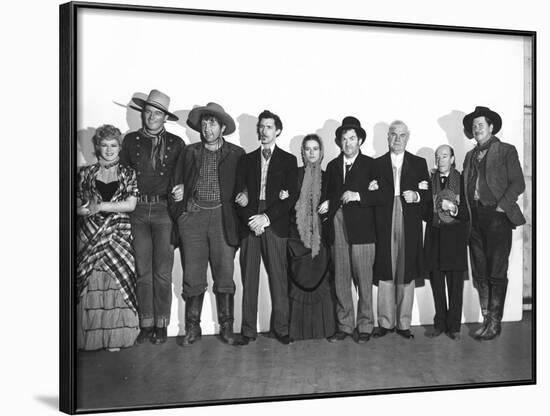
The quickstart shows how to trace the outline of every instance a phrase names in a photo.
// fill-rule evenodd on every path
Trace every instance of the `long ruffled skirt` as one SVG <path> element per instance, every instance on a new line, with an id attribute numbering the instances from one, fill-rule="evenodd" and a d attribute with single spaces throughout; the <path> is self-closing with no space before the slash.
<path id="1" fill-rule="evenodd" d="M 91 350 L 121 348 L 132 346 L 139 332 L 139 322 L 137 314 L 130 308 L 123 298 L 119 282 L 104 271 L 94 270 L 81 296 L 77 309 L 77 347 L 81 350 Z"/>

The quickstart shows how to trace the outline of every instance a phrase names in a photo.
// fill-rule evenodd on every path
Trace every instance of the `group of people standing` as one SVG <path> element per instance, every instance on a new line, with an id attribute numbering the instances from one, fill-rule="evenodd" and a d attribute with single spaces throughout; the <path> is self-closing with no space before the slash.
<path id="1" fill-rule="evenodd" d="M 100 126 L 93 137 L 98 163 L 80 169 L 77 192 L 78 236 L 77 280 L 78 294 L 78 348 L 86 350 L 105 349 L 114 350 L 145 342 L 166 343 L 171 305 L 171 277 L 175 247 L 181 248 L 186 331 L 181 344 L 188 347 L 201 339 L 200 315 L 207 286 L 207 266 L 211 267 L 221 341 L 233 345 L 245 345 L 256 340 L 260 260 L 265 263 L 272 303 L 270 335 L 283 344 L 302 339 L 325 338 L 332 343 L 351 337 L 359 344 L 394 332 L 405 338 L 412 339 L 411 322 L 415 286 L 430 278 L 436 311 L 431 337 L 445 333 L 452 339 L 460 339 L 463 281 L 468 276 L 467 249 L 469 245 L 474 284 L 478 291 L 484 320 L 475 338 L 488 341 L 499 335 L 507 284 L 507 271 L 513 228 L 526 222 L 516 201 L 526 187 L 516 149 L 494 137 L 503 123 L 498 113 L 480 106 L 463 118 L 464 133 L 478 143 L 466 156 L 462 175 L 456 170 L 453 150 L 448 144 L 436 148 L 436 169 L 430 174 L 425 160 L 406 151 L 410 133 L 404 121 L 391 122 L 388 132 L 388 153 L 376 159 L 360 153 L 367 134 L 356 117 L 346 116 L 335 132 L 335 141 L 342 153 L 321 170 L 325 143 L 316 133 L 305 136 L 300 147 L 303 166 L 298 168 L 297 158 L 275 144 L 284 127 L 279 116 L 265 109 L 257 118 L 258 150 L 248 153 L 223 138 L 236 130 L 234 119 L 216 102 L 192 109 L 186 124 L 201 135 L 201 142 L 185 145 L 182 139 L 164 130 L 166 120 L 179 120 L 169 109 L 169 96 L 153 89 L 146 99 L 132 98 L 142 116 L 142 128 L 125 136 L 114 126 Z M 234 334 L 234 259 L 238 248 L 243 289 L 241 334 Z M 374 319 L 372 285 L 378 285 L 378 326 Z M 359 298 L 355 314 L 352 296 L 354 285 Z M 445 282 L 450 299 L 447 306 Z"/>

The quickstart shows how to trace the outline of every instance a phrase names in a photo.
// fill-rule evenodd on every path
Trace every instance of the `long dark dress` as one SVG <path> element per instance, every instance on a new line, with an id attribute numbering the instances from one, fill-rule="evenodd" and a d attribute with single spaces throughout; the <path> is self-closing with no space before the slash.
<path id="1" fill-rule="evenodd" d="M 335 309 L 330 284 L 331 269 L 330 264 L 330 252 L 321 238 L 321 247 L 317 256 L 311 258 L 311 249 L 305 247 L 300 238 L 296 222 L 296 214 L 294 210 L 291 215 L 291 222 L 288 246 L 289 287 L 290 309 L 290 319 L 289 334 L 292 339 L 297 340 L 325 338 L 333 334 L 336 330 L 335 319 Z M 304 173 L 304 167 L 298 169 L 298 190 L 301 189 Z"/>

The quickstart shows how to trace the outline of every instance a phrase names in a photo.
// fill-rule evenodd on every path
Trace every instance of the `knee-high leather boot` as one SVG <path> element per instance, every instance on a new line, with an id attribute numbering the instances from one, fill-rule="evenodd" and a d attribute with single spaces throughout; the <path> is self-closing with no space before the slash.
<path id="1" fill-rule="evenodd" d="M 204 292 L 203 294 L 196 296 L 191 297 L 187 299 L 185 306 L 186 333 L 183 339 L 182 345 L 187 346 L 191 345 L 197 341 L 201 339 L 202 334 L 200 324 L 200 319 L 204 296 Z"/>
<path id="2" fill-rule="evenodd" d="M 479 328 L 474 332 L 474 337 L 479 338 L 485 331 L 489 322 L 488 314 L 489 304 L 489 284 L 488 280 L 477 280 L 476 282 L 479 298 L 481 310 L 483 318 L 483 322 Z"/>
<path id="3" fill-rule="evenodd" d="M 501 332 L 501 324 L 507 288 L 507 281 L 503 284 L 497 284 L 499 285 L 491 284 L 490 287 L 489 312 L 488 314 L 489 322 L 483 334 L 478 338 L 481 340 L 491 340 L 497 337 Z"/>
<path id="4" fill-rule="evenodd" d="M 218 320 L 220 328 L 219 335 L 222 341 L 230 345 L 236 344 L 233 330 L 234 314 L 234 295 L 229 293 L 217 293 L 216 297 Z"/>

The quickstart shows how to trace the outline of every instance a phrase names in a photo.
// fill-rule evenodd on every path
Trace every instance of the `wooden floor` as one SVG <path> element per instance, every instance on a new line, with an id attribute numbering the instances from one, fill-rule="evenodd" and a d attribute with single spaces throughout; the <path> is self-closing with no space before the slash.
<path id="1" fill-rule="evenodd" d="M 166 344 L 158 346 L 150 344 L 138 346 L 115 353 L 103 351 L 78 353 L 77 404 L 80 410 L 169 404 L 174 403 L 253 398 L 272 396 L 341 392 L 395 388 L 443 386 L 471 383 L 528 381 L 532 379 L 532 341 L 530 313 L 526 313 L 522 322 L 503 323 L 502 336 L 490 342 L 477 342 L 471 337 L 478 325 L 462 325 L 461 341 L 453 341 L 444 335 L 434 339 L 424 336 L 433 329 L 428 326 L 412 327 L 416 338 L 410 341 L 393 334 L 359 345 L 348 339 L 335 345 L 323 340 L 299 341 L 287 346 L 265 336 L 260 336 L 255 342 L 243 347 L 232 347 L 224 344 L 215 336 L 205 336 L 198 344 L 185 348 L 178 345 L 179 339 L 169 338 Z"/>

